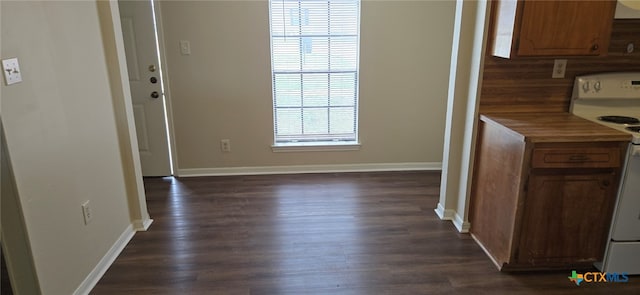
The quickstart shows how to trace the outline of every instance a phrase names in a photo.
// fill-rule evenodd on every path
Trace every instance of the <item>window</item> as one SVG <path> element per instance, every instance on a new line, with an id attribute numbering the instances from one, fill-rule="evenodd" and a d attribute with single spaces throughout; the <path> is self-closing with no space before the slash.
<path id="1" fill-rule="evenodd" d="M 323 144 L 336 143 L 357 144 L 358 100 L 358 72 L 360 0 L 270 0 L 270 11 L 271 46 L 275 145 L 300 144 Z"/>

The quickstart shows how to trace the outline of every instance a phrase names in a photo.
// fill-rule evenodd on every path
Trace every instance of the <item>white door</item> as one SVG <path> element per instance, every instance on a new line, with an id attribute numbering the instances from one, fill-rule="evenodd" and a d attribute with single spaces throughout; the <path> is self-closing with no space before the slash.
<path id="1" fill-rule="evenodd" d="M 151 0 L 139 1 L 140 0 L 127 1 L 119 0 L 119 6 L 131 91 L 137 136 L 143 176 L 164 176 L 171 175 L 170 159 L 164 98 L 159 64 L 154 17 Z"/>

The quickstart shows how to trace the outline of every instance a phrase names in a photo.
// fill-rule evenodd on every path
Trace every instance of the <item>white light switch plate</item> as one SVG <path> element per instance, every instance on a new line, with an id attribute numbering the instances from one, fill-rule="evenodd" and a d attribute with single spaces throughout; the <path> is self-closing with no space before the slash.
<path id="1" fill-rule="evenodd" d="M 11 85 L 22 81 L 21 74 L 17 58 L 10 58 L 12 59 L 8 59 L 2 60 L 3 69 L 5 80 L 6 85 Z"/>

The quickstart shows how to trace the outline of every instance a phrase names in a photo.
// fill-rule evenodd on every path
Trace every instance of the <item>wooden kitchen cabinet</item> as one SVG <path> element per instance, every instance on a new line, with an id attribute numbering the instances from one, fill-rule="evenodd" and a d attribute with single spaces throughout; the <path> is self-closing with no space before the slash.
<path id="1" fill-rule="evenodd" d="M 535 56 L 595 56 L 607 54 L 616 4 L 616 0 L 580 1 L 554 0 L 546 1 L 524 0 L 500 0 L 493 2 L 490 46 L 492 55 L 505 58 Z"/>
<path id="2" fill-rule="evenodd" d="M 516 260 L 526 265 L 570 265 L 575 262 L 585 261 L 590 263 L 600 260 L 604 252 L 605 242 L 615 194 L 616 173 L 612 171 L 589 171 L 585 174 L 575 174 L 579 171 L 555 171 L 562 174 L 549 174 L 533 172 L 529 177 L 529 181 L 522 219 L 522 232 L 519 243 L 519 251 Z"/>
<path id="3" fill-rule="evenodd" d="M 601 260 L 603 256 L 618 186 L 623 159 L 630 137 L 626 134 L 565 113 L 549 114 L 525 114 L 482 115 L 479 124 L 469 219 L 471 224 L 470 232 L 500 270 L 566 269 L 590 266 L 594 262 Z"/>

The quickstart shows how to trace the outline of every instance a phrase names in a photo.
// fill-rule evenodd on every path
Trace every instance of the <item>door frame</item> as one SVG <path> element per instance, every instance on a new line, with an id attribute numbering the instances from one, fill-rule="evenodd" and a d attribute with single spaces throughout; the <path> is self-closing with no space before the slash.
<path id="1" fill-rule="evenodd" d="M 140 160 L 130 87 L 119 11 L 118 0 L 100 1 L 96 0 L 100 21 L 106 61 L 108 70 L 116 120 L 116 126 L 121 154 L 131 221 L 135 231 L 146 231 L 153 221 L 148 213 Z M 173 122 L 172 110 L 168 84 L 169 84 L 164 49 L 164 43 L 160 14 L 159 1 L 153 1 L 154 10 L 157 27 L 158 42 L 163 79 L 169 141 L 169 148 L 172 155 L 171 160 L 174 175 L 178 168 Z"/>

